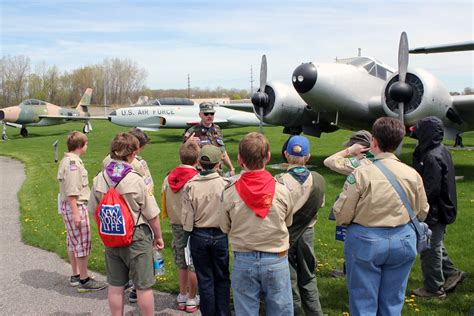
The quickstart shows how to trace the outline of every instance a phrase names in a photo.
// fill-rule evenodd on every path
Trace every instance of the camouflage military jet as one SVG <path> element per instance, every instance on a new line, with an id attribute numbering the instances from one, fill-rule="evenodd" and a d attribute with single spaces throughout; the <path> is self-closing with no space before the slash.
<path id="1" fill-rule="evenodd" d="M 0 110 L 0 120 L 3 126 L 2 139 L 6 140 L 8 137 L 6 133 L 6 125 L 21 128 L 20 135 L 24 137 L 28 137 L 28 131 L 25 126 L 47 126 L 61 124 L 71 121 L 86 121 L 83 130 L 86 134 L 91 131 L 92 127 L 89 120 L 94 119 L 107 119 L 107 117 L 94 117 L 89 114 L 88 109 L 91 100 L 92 92 L 92 88 L 87 88 L 79 103 L 75 109 L 66 109 L 44 101 L 33 99 L 27 99 L 18 105 L 5 108 Z"/>

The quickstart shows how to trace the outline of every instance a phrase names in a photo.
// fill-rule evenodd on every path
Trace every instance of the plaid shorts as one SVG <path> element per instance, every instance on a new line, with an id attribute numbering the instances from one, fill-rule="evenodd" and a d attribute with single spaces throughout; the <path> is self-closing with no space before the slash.
<path id="1" fill-rule="evenodd" d="M 60 201 L 60 209 L 66 229 L 67 235 L 66 239 L 67 243 L 67 248 L 69 252 L 74 252 L 75 257 L 84 257 L 89 255 L 91 250 L 91 236 L 89 218 L 86 204 L 78 204 L 77 206 L 80 214 L 81 224 L 79 228 L 74 225 L 72 213 L 70 205 L 67 201 Z"/>
<path id="2" fill-rule="evenodd" d="M 192 264 L 188 266 L 186 263 L 184 250 L 187 244 L 187 238 L 182 225 L 173 224 L 171 225 L 172 231 L 172 236 L 173 238 L 172 243 L 172 247 L 175 265 L 180 269 L 188 269 L 192 272 L 195 272 L 194 265 Z"/>

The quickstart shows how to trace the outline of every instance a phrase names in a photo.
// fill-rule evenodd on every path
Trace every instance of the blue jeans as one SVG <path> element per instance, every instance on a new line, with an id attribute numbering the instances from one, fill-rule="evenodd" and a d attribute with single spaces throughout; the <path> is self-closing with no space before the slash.
<path id="1" fill-rule="evenodd" d="M 288 261 L 287 256 L 281 256 L 277 253 L 255 252 L 234 252 L 234 257 L 232 275 L 232 283 L 235 312 L 237 316 L 242 315 L 248 316 L 259 315 L 260 298 L 264 298 L 266 315 L 276 316 L 279 315 L 293 316 L 293 301 Z"/>
<path id="2" fill-rule="evenodd" d="M 351 223 L 348 227 L 344 247 L 344 252 L 346 263 L 350 316 L 365 315 L 400 315 L 404 304 L 405 292 L 410 270 L 417 255 L 416 246 L 416 233 L 410 224 L 392 228 L 366 227 Z"/>
<path id="3" fill-rule="evenodd" d="M 200 309 L 202 315 L 230 315 L 230 288 L 229 265 L 228 238 L 219 228 L 197 228 L 195 227 L 191 234 L 190 241 L 191 253 L 198 281 L 198 285 L 200 296 Z"/>

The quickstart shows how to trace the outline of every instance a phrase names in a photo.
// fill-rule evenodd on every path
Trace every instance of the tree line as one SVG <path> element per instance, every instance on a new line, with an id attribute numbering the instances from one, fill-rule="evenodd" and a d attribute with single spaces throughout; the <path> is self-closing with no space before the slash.
<path id="1" fill-rule="evenodd" d="M 148 72 L 129 59 L 109 58 L 104 59 L 102 63 L 80 67 L 71 71 L 61 71 L 56 65 L 50 66 L 43 62 L 39 64 L 32 70 L 30 58 L 22 55 L 17 56 L 3 56 L 0 61 L 0 108 L 19 104 L 22 100 L 30 98 L 38 99 L 62 106 L 73 105 L 77 104 L 86 88 L 90 87 L 94 89 L 91 104 L 126 105 L 137 100 L 140 95 L 145 95 L 151 98 L 174 97 L 203 98 L 221 98 L 225 97 L 235 100 L 250 98 L 251 94 L 247 89 L 229 89 L 218 87 L 214 89 L 194 87 L 190 89 L 149 89 L 145 84 Z M 468 94 L 474 94 L 474 89 L 467 87 L 460 93 L 451 91 L 451 95 Z"/>
<path id="2" fill-rule="evenodd" d="M 92 104 L 127 105 L 130 101 L 135 102 L 141 94 L 153 98 L 170 97 L 215 98 L 228 97 L 232 99 L 248 98 L 250 93 L 246 90 L 217 88 L 212 90 L 199 88 L 185 89 L 166 89 L 152 90 L 146 87 L 147 71 L 129 59 L 109 58 L 98 64 L 84 66 L 70 71 L 63 71 L 54 65 L 50 66 L 43 62 L 37 65 L 32 69 L 31 61 L 29 57 L 22 55 L 16 56 L 3 56 L 0 61 L 0 107 L 16 105 L 25 99 L 38 99 L 62 106 L 73 105 L 77 104 L 86 88 L 90 87 L 94 89 Z"/>

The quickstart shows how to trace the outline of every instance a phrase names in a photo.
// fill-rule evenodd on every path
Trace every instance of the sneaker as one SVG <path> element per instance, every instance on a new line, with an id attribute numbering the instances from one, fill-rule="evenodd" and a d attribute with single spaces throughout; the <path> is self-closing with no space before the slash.
<path id="1" fill-rule="evenodd" d="M 71 276 L 69 280 L 69 284 L 71 287 L 75 287 L 79 285 L 80 283 L 80 276 Z"/>
<path id="2" fill-rule="evenodd" d="M 445 291 L 446 292 L 450 292 L 454 291 L 457 285 L 461 283 L 464 279 L 466 275 L 466 273 L 462 271 L 457 271 L 445 279 L 444 287 Z"/>
<path id="3" fill-rule="evenodd" d="M 77 291 L 81 293 L 88 292 L 92 292 L 101 290 L 107 287 L 108 286 L 107 283 L 100 281 L 94 280 L 96 279 L 89 278 L 89 280 L 84 284 L 79 284 Z"/>
<path id="4" fill-rule="evenodd" d="M 133 288 L 134 290 L 134 285 L 132 281 L 130 279 L 124 287 L 124 292 L 126 293 L 132 290 Z"/>
<path id="5" fill-rule="evenodd" d="M 196 311 L 197 311 L 199 304 L 199 297 L 197 294 L 196 297 L 192 299 L 190 298 L 188 298 L 186 302 L 186 306 L 185 311 L 188 313 L 193 313 Z"/>
<path id="6" fill-rule="evenodd" d="M 446 298 L 446 294 L 444 290 L 442 289 L 435 292 L 430 292 L 428 291 L 424 288 L 419 288 L 414 290 L 413 289 L 412 293 L 417 296 L 423 298 L 431 298 L 444 299 Z"/>
<path id="7" fill-rule="evenodd" d="M 138 299 L 137 297 L 137 293 L 135 288 L 133 288 L 130 290 L 129 297 L 129 302 L 132 303 L 136 303 Z"/>
<path id="8" fill-rule="evenodd" d="M 177 304 L 178 310 L 186 310 L 187 295 L 188 294 L 182 295 L 180 292 L 177 297 Z"/>

